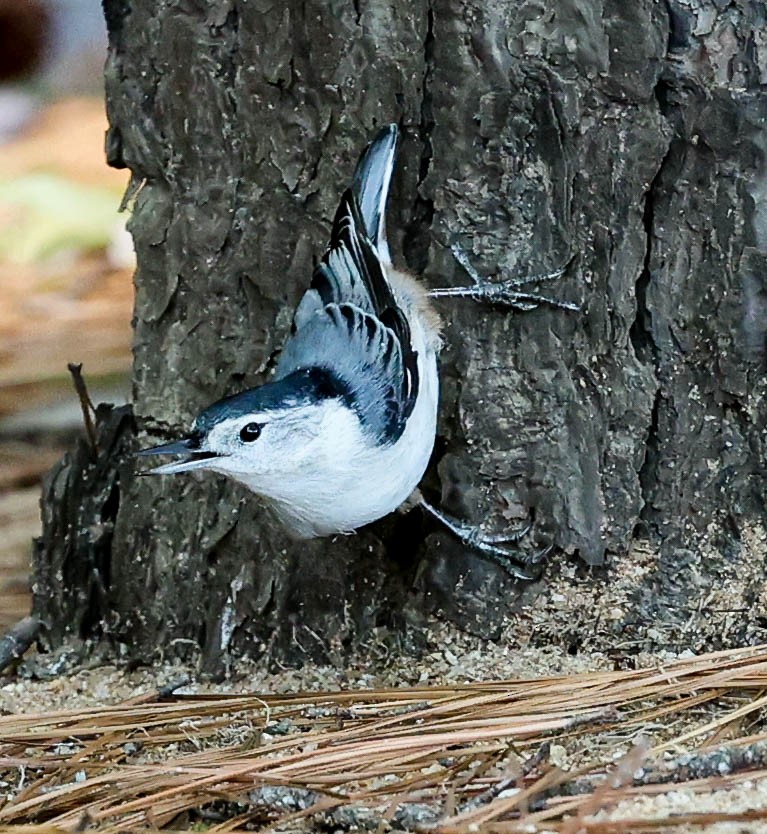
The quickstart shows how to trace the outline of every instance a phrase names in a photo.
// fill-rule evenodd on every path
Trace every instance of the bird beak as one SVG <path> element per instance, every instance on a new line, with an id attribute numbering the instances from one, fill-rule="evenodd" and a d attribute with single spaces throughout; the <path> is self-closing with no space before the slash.
<path id="1" fill-rule="evenodd" d="M 199 449 L 199 441 L 195 438 L 188 438 L 182 440 L 153 447 L 137 452 L 135 456 L 140 457 L 160 455 L 181 456 L 182 460 L 157 467 L 141 474 L 146 475 L 154 475 L 173 474 L 198 469 L 206 468 L 210 460 L 222 456 L 218 453 Z"/>

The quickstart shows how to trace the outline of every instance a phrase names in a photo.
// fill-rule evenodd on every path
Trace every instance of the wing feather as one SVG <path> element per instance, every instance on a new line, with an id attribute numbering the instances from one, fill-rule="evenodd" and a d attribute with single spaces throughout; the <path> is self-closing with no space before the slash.
<path id="1" fill-rule="evenodd" d="M 352 187 L 343 194 L 334 219 L 329 246 L 314 272 L 311 285 L 299 304 L 294 318 L 293 333 L 284 348 L 278 365 L 277 380 L 295 371 L 318 367 L 332 373 L 352 395 L 352 401 L 364 427 L 381 442 L 394 442 L 401 436 L 418 394 L 417 354 L 413 349 L 408 319 L 398 304 L 386 277 L 385 265 L 380 257 L 383 234 L 383 214 L 393 163 L 396 128 L 389 126 L 373 141 L 360 160 Z M 361 206 L 367 206 L 364 218 Z"/>

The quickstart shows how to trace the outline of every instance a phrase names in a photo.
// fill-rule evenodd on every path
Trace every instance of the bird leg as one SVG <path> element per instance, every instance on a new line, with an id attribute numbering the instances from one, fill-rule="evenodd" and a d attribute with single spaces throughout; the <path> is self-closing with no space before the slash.
<path id="1" fill-rule="evenodd" d="M 467 297 L 479 302 L 484 302 L 523 311 L 533 310 L 542 304 L 571 311 L 580 311 L 580 306 L 536 293 L 528 292 L 525 288 L 534 284 L 556 280 L 564 273 L 566 266 L 553 272 L 508 279 L 498 282 L 491 282 L 481 277 L 469 259 L 466 253 L 459 245 L 454 243 L 451 247 L 452 254 L 474 282 L 472 286 L 462 287 L 437 288 L 429 291 L 430 297 Z"/>
<path id="2" fill-rule="evenodd" d="M 553 550 L 552 544 L 541 551 L 528 556 L 501 545 L 505 543 L 515 543 L 522 539 L 529 531 L 531 527 L 529 523 L 520 529 L 500 534 L 486 534 L 477 526 L 463 522 L 436 508 L 421 497 L 418 503 L 430 514 L 448 528 L 461 542 L 475 550 L 484 558 L 497 564 L 514 578 L 529 581 L 539 578 L 541 570 L 539 566 Z M 536 570 L 530 572 L 531 567 Z"/>

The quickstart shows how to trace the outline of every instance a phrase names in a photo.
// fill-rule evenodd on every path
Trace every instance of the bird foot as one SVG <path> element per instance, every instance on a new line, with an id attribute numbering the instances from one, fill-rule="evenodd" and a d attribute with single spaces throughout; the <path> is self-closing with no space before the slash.
<path id="1" fill-rule="evenodd" d="M 541 563 L 547 558 L 553 549 L 553 544 L 538 552 L 528 555 L 502 545 L 519 541 L 532 529 L 529 523 L 518 529 L 499 534 L 484 533 L 480 527 L 463 522 L 447 514 L 422 499 L 419 504 L 429 513 L 443 524 L 462 542 L 479 553 L 482 557 L 497 564 L 513 578 L 529 581 L 538 579 L 542 571 Z"/>
<path id="2" fill-rule="evenodd" d="M 535 293 L 528 292 L 525 288 L 531 285 L 556 280 L 565 272 L 567 265 L 552 272 L 508 279 L 498 282 L 490 282 L 480 276 L 463 249 L 457 244 L 452 244 L 451 252 L 473 281 L 473 286 L 432 289 L 428 294 L 432 297 L 467 297 L 479 302 L 484 302 L 521 311 L 529 311 L 543 305 L 579 312 L 582 308 L 578 305 Z"/>

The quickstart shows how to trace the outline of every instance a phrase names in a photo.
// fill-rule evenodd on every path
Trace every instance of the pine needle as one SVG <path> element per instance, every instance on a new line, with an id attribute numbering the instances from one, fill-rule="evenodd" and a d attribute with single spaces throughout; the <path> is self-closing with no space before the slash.
<path id="1" fill-rule="evenodd" d="M 462 685 L 279 695 L 172 695 L 152 701 L 141 697 L 117 706 L 0 717 L 0 777 L 5 785 L 0 803 L 0 834 L 56 834 L 93 827 L 108 834 L 140 827 L 231 832 L 264 825 L 318 821 L 338 829 L 396 827 L 455 834 L 481 829 L 487 832 L 538 831 L 574 832 L 651 831 L 661 828 L 767 818 L 767 811 L 677 814 L 673 819 L 606 821 L 603 810 L 622 802 L 659 795 L 672 783 L 698 794 L 767 778 L 767 734 L 759 731 L 767 703 L 767 646 L 690 658 L 657 668 Z M 565 749 L 572 766 L 565 770 L 550 764 L 545 753 L 553 743 Z M 751 735 L 727 740 L 724 748 L 711 747 L 747 724 Z"/>

